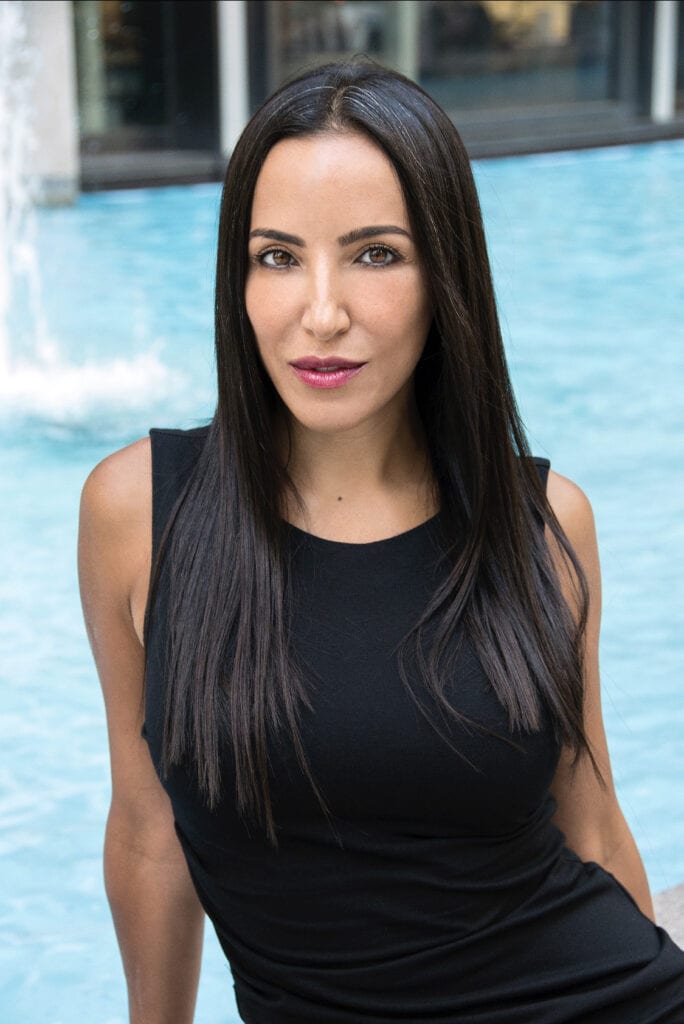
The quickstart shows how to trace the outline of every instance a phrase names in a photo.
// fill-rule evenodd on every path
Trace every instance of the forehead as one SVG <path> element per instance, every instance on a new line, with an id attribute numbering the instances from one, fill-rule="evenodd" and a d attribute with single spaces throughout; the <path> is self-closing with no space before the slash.
<path id="1" fill-rule="evenodd" d="M 317 222 L 323 214 L 327 220 L 344 221 L 344 229 L 375 223 L 394 223 L 408 228 L 408 217 L 401 187 L 395 170 L 383 150 L 363 134 L 348 132 L 281 140 L 269 152 L 257 179 L 252 207 L 251 227 L 282 226 L 273 221 L 294 218 Z M 349 225 L 349 218 L 360 222 Z"/>

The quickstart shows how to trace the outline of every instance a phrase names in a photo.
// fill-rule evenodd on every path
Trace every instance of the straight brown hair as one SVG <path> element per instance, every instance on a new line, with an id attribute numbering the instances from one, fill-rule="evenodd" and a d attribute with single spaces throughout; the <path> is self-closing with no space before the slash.
<path id="1" fill-rule="evenodd" d="M 402 679 L 425 714 L 425 702 L 406 668 L 408 651 L 417 652 L 420 680 L 445 714 L 459 717 L 443 695 L 455 628 L 461 623 L 514 729 L 538 730 L 544 706 L 549 710 L 558 742 L 595 763 L 583 725 L 583 645 L 589 596 L 583 571 L 548 502 L 528 446 L 507 369 L 479 203 L 467 153 L 453 123 L 428 94 L 408 78 L 365 59 L 324 65 L 297 77 L 274 93 L 249 121 L 232 154 L 223 186 L 218 241 L 215 320 L 218 404 L 202 454 L 168 524 L 156 568 L 168 582 L 168 670 L 163 748 L 163 769 L 189 762 L 208 803 L 214 806 L 221 792 L 219 745 L 228 735 L 236 764 L 238 810 L 263 824 L 272 842 L 277 842 L 268 774 L 269 737 L 284 729 L 325 810 L 300 739 L 299 712 L 310 699 L 289 647 L 287 585 L 284 558 L 283 494 L 293 487 L 276 449 L 272 420 L 279 401 L 261 363 L 244 300 L 251 207 L 257 176 L 271 148 L 281 139 L 344 131 L 362 132 L 386 153 L 399 177 L 435 314 L 415 376 L 415 394 L 439 491 L 441 527 L 451 571 L 398 653 Z M 545 525 L 556 539 L 575 581 L 578 613 L 574 615 L 563 597 L 544 534 Z M 434 634 L 427 653 L 422 642 L 429 623 Z M 154 615 L 155 587 L 148 610 Z"/>

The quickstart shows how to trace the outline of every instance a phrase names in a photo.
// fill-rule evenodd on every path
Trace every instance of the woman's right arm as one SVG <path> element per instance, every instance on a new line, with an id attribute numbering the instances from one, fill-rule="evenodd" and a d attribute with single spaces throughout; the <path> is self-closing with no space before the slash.
<path id="1" fill-rule="evenodd" d="M 141 639 L 151 555 L 151 473 L 149 440 L 143 440 L 108 457 L 94 469 L 83 488 L 79 532 L 79 578 L 85 621 L 104 696 L 109 739 L 112 786 L 111 805 L 106 828 L 104 857 L 105 883 L 127 980 L 131 1024 L 190 1024 L 193 1018 L 200 968 L 204 917 L 175 832 L 170 802 L 159 781 L 142 735 L 144 655 Z"/>

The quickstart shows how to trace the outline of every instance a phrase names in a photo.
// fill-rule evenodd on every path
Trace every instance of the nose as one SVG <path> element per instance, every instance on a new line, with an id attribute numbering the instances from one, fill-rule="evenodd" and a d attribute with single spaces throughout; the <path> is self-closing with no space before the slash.
<path id="1" fill-rule="evenodd" d="M 312 276 L 305 309 L 302 318 L 302 327 L 319 341 L 330 341 L 350 328 L 350 317 L 340 291 L 340 282 L 333 269 L 321 266 L 316 269 Z"/>

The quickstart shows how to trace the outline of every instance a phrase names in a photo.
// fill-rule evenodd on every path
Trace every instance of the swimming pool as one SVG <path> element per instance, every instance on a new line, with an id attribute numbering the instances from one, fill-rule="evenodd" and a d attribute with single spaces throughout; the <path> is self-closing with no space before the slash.
<path id="1" fill-rule="evenodd" d="M 9 320 L 13 366 L 0 382 L 0 560 L 0 934 L 0 1018 L 8 1024 L 123 1024 L 127 1018 L 122 971 L 102 885 L 101 845 L 108 800 L 108 761 L 102 703 L 82 625 L 75 574 L 76 513 L 80 487 L 90 467 L 106 453 L 158 424 L 188 426 L 205 420 L 212 408 L 212 280 L 219 189 L 213 185 L 83 196 L 75 209 L 40 211 L 35 225 L 40 273 L 19 279 Z M 587 490 L 595 509 L 604 575 L 603 677 L 604 709 L 619 796 L 640 846 L 654 891 L 684 881 L 684 407 L 683 285 L 684 216 L 677 182 L 684 180 L 684 142 L 480 162 L 477 171 L 513 376 L 534 450 Z M 212 937 L 208 937 L 196 1020 L 201 1024 L 236 1022 L 230 977 Z"/>

